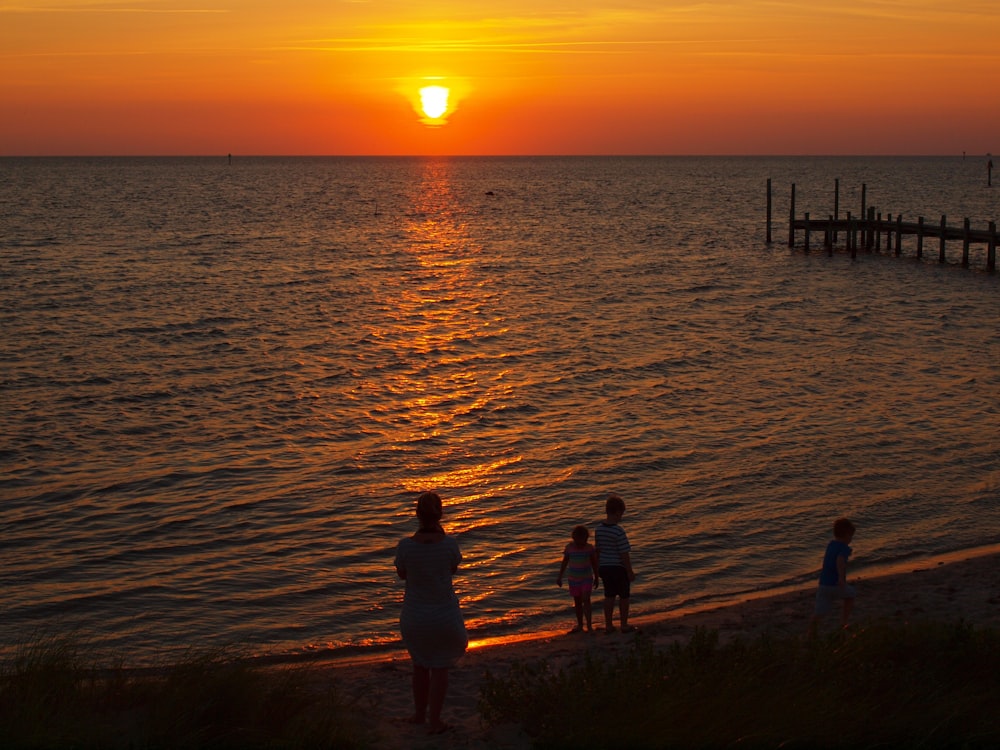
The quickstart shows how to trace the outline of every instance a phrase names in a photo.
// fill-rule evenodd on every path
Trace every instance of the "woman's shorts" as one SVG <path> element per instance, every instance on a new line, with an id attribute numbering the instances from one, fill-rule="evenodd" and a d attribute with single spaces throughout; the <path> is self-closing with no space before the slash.
<path id="1" fill-rule="evenodd" d="M 848 585 L 843 589 L 838 586 L 819 585 L 816 598 L 815 611 L 815 615 L 824 615 L 828 613 L 833 609 L 835 602 L 847 599 L 854 599 L 856 595 L 855 587 Z"/>
<path id="2" fill-rule="evenodd" d="M 610 598 L 619 597 L 627 600 L 630 596 L 630 584 L 627 572 L 625 568 L 620 566 L 601 566 L 599 570 L 600 577 L 603 582 L 604 588 L 604 594 L 606 598 Z"/>

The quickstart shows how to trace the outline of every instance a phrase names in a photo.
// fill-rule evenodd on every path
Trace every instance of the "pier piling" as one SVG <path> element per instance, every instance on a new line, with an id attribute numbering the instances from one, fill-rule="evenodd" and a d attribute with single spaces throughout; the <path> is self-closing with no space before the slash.
<path id="1" fill-rule="evenodd" d="M 840 181 L 839 178 L 835 178 L 834 203 L 834 212 L 833 217 L 835 220 L 839 220 L 839 185 Z M 832 238 L 833 245 L 837 243 L 837 233 L 835 229 Z"/>
<path id="2" fill-rule="evenodd" d="M 794 247 L 794 239 L 795 207 L 795 183 L 791 183 L 790 206 L 790 213 L 789 232 L 788 247 Z"/>
<path id="3" fill-rule="evenodd" d="M 772 192 L 771 188 L 772 184 L 771 178 L 767 178 L 766 203 L 766 244 L 772 244 Z"/>

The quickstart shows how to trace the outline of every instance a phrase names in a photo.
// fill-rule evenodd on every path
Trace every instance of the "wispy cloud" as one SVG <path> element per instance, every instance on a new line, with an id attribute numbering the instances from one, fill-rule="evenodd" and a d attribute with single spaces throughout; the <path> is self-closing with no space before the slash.
<path id="1" fill-rule="evenodd" d="M 159 6 L 155 4 L 147 6 L 126 5 L 102 3 L 74 3 L 59 5 L 34 5 L 30 4 L 8 5 L 0 5 L 0 13 L 19 14 L 72 14 L 76 13 L 85 14 L 221 14 L 230 13 L 228 9 L 191 7 L 185 8 L 176 8 Z"/>
<path id="2" fill-rule="evenodd" d="M 470 12 L 442 23 L 401 19 L 386 22 L 361 19 L 355 26 L 357 36 L 320 37 L 289 42 L 288 48 L 347 53 L 430 53 L 489 52 L 570 54 L 619 53 L 633 49 L 671 44 L 696 44 L 692 34 L 679 35 L 675 33 L 681 23 L 686 23 L 698 6 L 685 5 L 670 7 L 596 8 L 577 10 L 542 11 L 537 14 L 501 16 L 477 16 Z M 702 34 L 702 40 L 717 43 L 730 40 Z"/>
<path id="3" fill-rule="evenodd" d="M 351 53 L 364 52 L 471 52 L 494 51 L 533 53 L 568 53 L 620 52 L 637 47 L 671 45 L 688 45 L 701 43 L 688 40 L 595 40 L 526 42 L 475 40 L 437 40 L 369 39 L 355 38 L 351 39 L 322 39 L 286 47 L 282 49 Z M 719 39 L 712 39 L 713 44 Z"/>
<path id="4" fill-rule="evenodd" d="M 965 23 L 970 21 L 1000 18 L 1000 8 L 994 0 L 966 0 L 960 3 L 942 3 L 938 0 L 877 0 L 821 2 L 806 5 L 796 0 L 762 0 L 758 7 L 775 17 L 787 16 L 820 18 L 827 17 L 842 17 L 881 21 L 924 23 L 938 23 L 949 20 Z"/>

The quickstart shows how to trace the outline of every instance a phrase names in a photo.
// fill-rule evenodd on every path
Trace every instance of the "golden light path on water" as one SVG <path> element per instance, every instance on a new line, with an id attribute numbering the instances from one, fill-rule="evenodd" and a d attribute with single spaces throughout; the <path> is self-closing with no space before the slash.
<path id="1" fill-rule="evenodd" d="M 487 522 L 480 508 L 483 501 L 501 494 L 512 495 L 524 489 L 523 483 L 502 480 L 505 470 L 520 463 L 524 456 L 518 453 L 496 457 L 479 455 L 461 435 L 474 415 L 501 401 L 510 399 L 513 386 L 505 379 L 504 353 L 483 355 L 475 342 L 500 337 L 507 328 L 489 299 L 500 292 L 488 288 L 473 271 L 480 248 L 470 236 L 456 208 L 458 199 L 452 193 L 446 160 L 425 162 L 420 186 L 405 225 L 406 251 L 416 257 L 418 273 L 400 286 L 398 298 L 382 300 L 393 307 L 391 318 L 398 323 L 394 331 L 373 330 L 372 335 L 381 336 L 404 365 L 383 386 L 395 395 L 401 411 L 397 419 L 405 426 L 394 439 L 400 455 L 407 455 L 405 447 L 415 442 L 436 445 L 430 454 L 415 455 L 404 467 L 412 482 L 405 490 L 416 492 L 448 486 L 446 526 L 468 535 Z M 495 593 L 489 573 L 499 559 L 522 554 L 524 546 L 514 544 L 464 563 L 485 571 L 477 588 L 459 591 L 464 605 L 488 599 Z M 472 618 L 470 628 L 481 624 Z"/>

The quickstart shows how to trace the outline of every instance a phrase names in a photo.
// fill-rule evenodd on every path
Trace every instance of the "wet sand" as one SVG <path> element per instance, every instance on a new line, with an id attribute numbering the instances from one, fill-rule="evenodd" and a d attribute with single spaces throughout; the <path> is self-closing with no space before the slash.
<path id="1" fill-rule="evenodd" d="M 627 649 L 635 636 L 619 633 L 605 634 L 600 627 L 592 633 L 553 633 L 509 643 L 475 644 L 453 671 L 443 718 L 453 727 L 444 735 L 428 736 L 424 728 L 406 722 L 413 710 L 410 685 L 411 665 L 404 652 L 374 661 L 332 662 L 331 675 L 347 695 L 354 697 L 380 738 L 378 747 L 387 750 L 406 750 L 438 748 L 505 749 L 530 748 L 530 741 L 516 725 L 488 729 L 482 725 L 478 711 L 479 689 L 484 672 L 502 674 L 510 663 L 548 660 L 554 664 L 570 664 L 590 650 Z M 850 582 L 857 587 L 858 597 L 852 618 L 854 626 L 881 621 L 904 623 L 925 619 L 949 622 L 962 619 L 976 626 L 1000 627 L 1000 554 L 994 550 L 988 554 L 913 562 L 885 574 L 850 576 Z M 779 636 L 805 634 L 812 614 L 814 587 L 751 599 L 705 611 L 645 619 L 639 613 L 632 619 L 641 629 L 642 636 L 664 645 L 675 640 L 686 640 L 697 627 L 719 630 L 720 637 L 752 637 L 765 631 Z M 825 619 L 820 631 L 839 627 L 838 612 Z M 602 622 L 599 597 L 595 602 L 595 624 Z M 571 607 L 567 607 L 567 632 L 574 623 Z"/>

